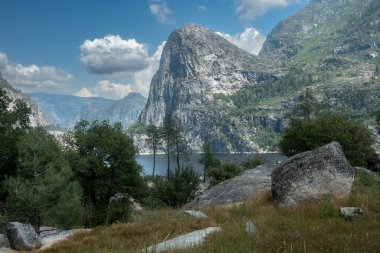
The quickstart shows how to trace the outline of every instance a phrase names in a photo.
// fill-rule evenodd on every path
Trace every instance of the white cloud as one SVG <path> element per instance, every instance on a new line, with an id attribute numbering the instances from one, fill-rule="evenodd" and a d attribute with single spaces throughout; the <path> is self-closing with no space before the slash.
<path id="1" fill-rule="evenodd" d="M 6 66 L 8 62 L 7 55 L 4 53 L 0 52 L 0 70 L 6 67 Z"/>
<path id="2" fill-rule="evenodd" d="M 114 99 L 120 99 L 126 96 L 131 92 L 138 92 L 147 97 L 149 91 L 151 79 L 158 69 L 161 56 L 163 48 L 166 42 L 167 41 L 163 41 L 157 48 L 156 52 L 152 56 L 147 58 L 148 64 L 146 68 L 140 71 L 133 73 L 118 74 L 118 78 L 124 77 L 128 80 L 125 82 L 116 82 L 105 79 L 97 83 L 94 87 L 90 88 L 82 88 L 77 92 L 73 95 L 84 97 L 91 97 L 96 96 L 109 98 Z M 117 77 L 114 75 L 110 75 L 107 77 L 112 78 Z"/>
<path id="3" fill-rule="evenodd" d="M 124 97 L 128 94 L 133 91 L 131 85 L 127 84 L 118 83 L 114 83 L 108 80 L 102 80 L 97 83 L 95 87 L 91 89 L 87 88 L 83 88 L 78 91 L 78 92 L 73 95 L 75 95 L 83 97 L 91 97 L 98 96 L 113 99 L 120 99 Z"/>
<path id="4" fill-rule="evenodd" d="M 18 64 L 9 63 L 2 69 L 2 73 L 5 79 L 6 79 L 13 85 L 21 89 L 25 92 L 37 92 L 42 91 L 57 92 L 62 91 L 68 88 L 70 80 L 73 80 L 73 75 L 61 69 L 56 68 L 52 66 L 44 66 L 40 67 L 36 65 L 25 66 Z"/>
<path id="5" fill-rule="evenodd" d="M 121 72 L 126 72 L 133 73 L 145 69 L 148 65 L 148 50 L 145 45 L 139 43 L 134 39 L 123 40 L 119 35 L 109 35 L 103 38 L 91 40 L 86 40 L 80 47 L 81 54 L 80 57 L 81 62 L 87 67 L 90 72 L 98 74 L 111 74 Z"/>
<path id="6" fill-rule="evenodd" d="M 150 1 L 149 6 L 150 12 L 155 16 L 157 21 L 160 23 L 165 24 L 163 23 L 169 24 L 174 22 L 174 20 L 172 17 L 172 13 L 166 1 L 164 0 L 153 0 L 155 1 Z"/>
<path id="7" fill-rule="evenodd" d="M 246 28 L 243 32 L 239 34 L 231 35 L 219 32 L 217 32 L 217 34 L 223 37 L 240 48 L 241 48 L 248 52 L 253 54 L 258 55 L 261 49 L 266 38 L 259 32 L 254 28 Z"/>
<path id="8" fill-rule="evenodd" d="M 135 73 L 132 78 L 135 85 L 135 87 L 137 87 L 136 91 L 141 93 L 145 96 L 147 96 L 149 91 L 150 85 L 151 80 L 153 76 L 157 71 L 158 70 L 162 52 L 166 41 L 164 41 L 158 46 L 156 51 L 153 55 L 153 56 L 149 58 L 149 64 L 148 68 L 147 68 L 142 71 Z"/>
<path id="9" fill-rule="evenodd" d="M 80 97 L 96 97 L 97 95 L 93 93 L 87 88 L 83 87 L 85 88 L 82 88 L 78 91 L 75 93 L 73 94 Z"/>
<path id="10" fill-rule="evenodd" d="M 198 11 L 200 12 L 204 12 L 208 10 L 208 8 L 207 7 L 203 5 L 199 5 L 198 7 Z"/>
<path id="11" fill-rule="evenodd" d="M 282 8 L 284 8 L 296 3 L 300 2 L 300 0 L 236 0 L 235 11 L 235 12 L 238 16 L 240 20 L 245 21 L 253 20 L 259 16 L 263 15 L 264 14 L 271 9 Z"/>

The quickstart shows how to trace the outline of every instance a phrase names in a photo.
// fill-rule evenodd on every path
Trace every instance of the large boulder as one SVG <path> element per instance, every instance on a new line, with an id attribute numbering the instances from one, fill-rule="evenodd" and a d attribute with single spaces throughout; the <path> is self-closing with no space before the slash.
<path id="1" fill-rule="evenodd" d="M 41 246 L 41 242 L 38 235 L 33 227 L 29 224 L 24 224 L 17 222 L 9 222 L 7 225 L 7 233 L 11 247 L 14 249 L 21 251 L 26 250 L 31 250 L 39 248 Z"/>
<path id="2" fill-rule="evenodd" d="M 289 158 L 273 171 L 272 176 L 272 194 L 275 200 L 282 206 L 294 206 L 301 202 L 330 198 L 335 199 L 347 199 L 350 193 L 354 176 L 355 169 L 349 163 L 345 157 L 342 148 L 340 144 L 336 142 L 332 142 L 315 150 L 301 153 Z"/>
<path id="3" fill-rule="evenodd" d="M 185 206 L 188 208 L 195 207 L 200 207 L 212 205 L 235 204 L 246 200 L 252 196 L 252 195 L 257 194 L 263 191 L 269 191 L 271 188 L 271 174 L 276 166 L 272 164 L 263 164 L 253 169 L 245 171 L 240 175 L 222 182 L 211 188 L 207 190 L 201 195 Z"/>

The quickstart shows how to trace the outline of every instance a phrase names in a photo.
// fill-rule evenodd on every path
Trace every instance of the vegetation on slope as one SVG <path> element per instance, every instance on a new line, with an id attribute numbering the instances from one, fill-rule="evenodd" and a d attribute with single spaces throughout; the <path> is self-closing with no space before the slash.
<path id="1" fill-rule="evenodd" d="M 269 192 L 252 199 L 242 205 L 233 207 L 217 206 L 207 208 L 203 210 L 209 215 L 210 219 L 198 219 L 185 216 L 174 210 L 148 211 L 136 216 L 131 223 L 115 225 L 108 227 L 100 227 L 88 234 L 81 234 L 73 236 L 67 241 L 57 244 L 52 248 L 40 252 L 51 253 L 92 252 L 96 253 L 113 252 L 143 252 L 146 247 L 172 237 L 210 226 L 219 225 L 223 228 L 223 232 L 210 235 L 203 246 L 185 250 L 174 250 L 169 252 L 227 252 L 231 253 L 252 252 L 377 252 L 380 247 L 380 240 L 378 236 L 380 224 L 380 185 L 378 176 L 374 178 L 365 172 L 357 172 L 350 198 L 347 203 L 340 203 L 328 201 L 317 203 L 306 204 L 290 209 L 279 208 L 273 202 Z M 364 215 L 357 219 L 347 220 L 339 216 L 338 210 L 340 205 L 351 206 L 357 206 L 363 208 Z M 252 220 L 258 228 L 258 234 L 252 235 L 245 233 L 245 224 L 248 220 Z"/>

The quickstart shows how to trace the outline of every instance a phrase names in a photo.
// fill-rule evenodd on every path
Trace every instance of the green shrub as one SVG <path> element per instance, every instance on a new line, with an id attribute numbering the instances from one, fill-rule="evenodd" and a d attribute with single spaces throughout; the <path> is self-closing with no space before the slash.
<path id="1" fill-rule="evenodd" d="M 260 158 L 258 157 L 254 157 L 256 158 L 250 159 L 242 163 L 242 166 L 245 168 L 243 169 L 249 170 L 247 169 L 252 169 L 262 164 L 262 162 Z"/>
<path id="2" fill-rule="evenodd" d="M 210 179 L 211 185 L 215 185 L 230 178 L 234 177 L 238 175 L 243 171 L 238 165 L 234 164 L 222 164 L 222 165 L 215 167 L 210 168 L 208 172 L 208 177 L 210 177 Z"/>
<path id="3" fill-rule="evenodd" d="M 187 166 L 187 167 L 176 169 L 176 171 L 170 175 L 169 180 L 162 177 L 155 177 L 153 181 L 152 180 L 153 185 L 147 197 L 144 202 L 152 201 L 154 202 L 147 205 L 153 207 L 159 207 L 164 205 L 175 208 L 179 207 L 189 202 L 195 198 L 199 183 L 199 175 L 195 172 L 191 166 Z"/>
<path id="4" fill-rule="evenodd" d="M 341 144 L 346 157 L 350 161 L 351 165 L 358 166 L 366 166 L 368 157 L 375 151 L 370 147 L 374 142 L 370 130 L 364 126 L 361 122 L 349 120 L 343 116 L 335 113 L 329 113 L 320 116 L 317 118 L 309 121 L 303 120 L 292 120 L 289 125 L 284 131 L 282 139 L 279 143 L 279 147 L 282 153 L 288 156 L 291 156 L 305 151 L 309 151 L 334 141 L 336 141 Z"/>

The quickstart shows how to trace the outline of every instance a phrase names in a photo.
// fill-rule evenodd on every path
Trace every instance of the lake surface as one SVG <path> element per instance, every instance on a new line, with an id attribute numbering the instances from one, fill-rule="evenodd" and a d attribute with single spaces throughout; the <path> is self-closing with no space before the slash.
<path id="1" fill-rule="evenodd" d="M 224 163 L 234 163 L 239 164 L 243 162 L 253 158 L 258 157 L 265 163 L 275 163 L 280 162 L 286 159 L 287 157 L 281 154 L 275 153 L 249 153 L 251 154 L 243 153 L 237 153 L 233 154 L 214 154 Z M 187 161 L 181 160 L 181 165 L 192 165 L 195 171 L 201 174 L 203 173 L 204 166 L 198 162 L 201 158 L 201 154 L 197 153 L 189 155 Z M 137 160 L 143 167 L 146 175 L 151 175 L 153 167 L 153 155 L 138 155 Z M 156 157 L 156 170 L 155 174 L 165 176 L 167 171 L 167 156 L 164 154 L 157 154 Z M 170 161 L 170 167 L 172 171 L 176 168 L 176 163 L 175 156 L 171 156 Z"/>

